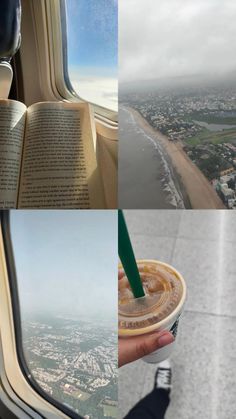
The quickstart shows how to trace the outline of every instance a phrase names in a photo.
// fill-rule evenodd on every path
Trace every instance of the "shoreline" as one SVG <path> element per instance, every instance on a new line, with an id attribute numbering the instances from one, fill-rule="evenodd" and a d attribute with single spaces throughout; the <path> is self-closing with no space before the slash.
<path id="1" fill-rule="evenodd" d="M 195 165 L 184 151 L 180 142 L 176 143 L 169 141 L 168 138 L 159 131 L 155 130 L 139 112 L 128 105 L 127 109 L 129 110 L 145 132 L 152 136 L 153 139 L 162 145 L 177 174 L 180 178 L 180 182 L 183 186 L 192 209 L 225 209 L 225 206 L 207 179 L 196 165 Z"/>
<path id="2" fill-rule="evenodd" d="M 153 135 L 148 134 L 141 126 L 135 118 L 130 109 L 126 106 L 121 105 L 120 110 L 127 114 L 128 119 L 130 123 L 127 128 L 131 127 L 130 148 L 127 148 L 126 153 L 130 149 L 135 160 L 135 152 L 132 143 L 136 151 L 136 139 L 133 132 L 137 130 L 137 137 L 139 157 L 140 163 L 143 162 L 144 166 L 148 168 L 145 172 L 144 179 L 145 189 L 134 183 L 139 179 L 138 183 L 143 185 L 143 177 L 141 180 L 139 176 L 134 173 L 139 170 L 139 166 L 134 164 L 130 180 L 128 172 L 125 183 L 122 188 L 121 201 L 124 198 L 122 205 L 125 206 L 129 205 L 129 208 L 133 208 L 134 203 L 129 196 L 125 198 L 123 193 L 126 187 L 128 178 L 133 184 L 133 189 L 135 204 L 136 208 L 145 209 L 191 209 L 190 202 L 182 182 L 169 157 L 161 144 L 153 139 Z M 125 130 L 125 122 L 124 120 L 124 126 L 121 126 L 124 137 Z M 141 149 L 144 153 L 144 159 L 143 161 L 140 153 Z M 121 111 L 120 116 L 122 121 L 122 113 Z M 149 145 L 150 147 L 145 147 Z"/>

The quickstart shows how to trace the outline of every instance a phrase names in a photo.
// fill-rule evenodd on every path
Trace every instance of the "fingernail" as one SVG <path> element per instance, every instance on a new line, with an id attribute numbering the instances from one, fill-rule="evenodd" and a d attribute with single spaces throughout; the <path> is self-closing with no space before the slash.
<path id="1" fill-rule="evenodd" d="M 158 338 L 158 343 L 160 347 L 166 346 L 167 345 L 173 342 L 174 340 L 174 338 L 172 334 L 170 333 L 166 333 L 162 335 Z"/>

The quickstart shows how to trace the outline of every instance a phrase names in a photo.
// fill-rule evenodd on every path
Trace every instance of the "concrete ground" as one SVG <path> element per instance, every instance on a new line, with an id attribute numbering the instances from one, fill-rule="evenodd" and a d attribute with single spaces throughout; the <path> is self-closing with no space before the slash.
<path id="1" fill-rule="evenodd" d="M 126 219 L 131 236 L 137 258 L 146 258 L 157 259 L 170 263 L 182 273 L 186 281 L 188 290 L 187 302 L 179 326 L 175 352 L 172 358 L 173 376 L 173 388 L 171 394 L 171 402 L 166 415 L 166 419 L 223 419 L 236 418 L 236 260 L 236 213 L 232 211 L 201 210 L 197 211 L 151 210 L 130 210 L 125 212 Z M 119 370 L 119 403 L 120 419 L 124 416 L 135 403 L 152 390 L 154 373 L 156 369 L 156 365 L 149 365 L 141 361 L 137 361 Z"/>

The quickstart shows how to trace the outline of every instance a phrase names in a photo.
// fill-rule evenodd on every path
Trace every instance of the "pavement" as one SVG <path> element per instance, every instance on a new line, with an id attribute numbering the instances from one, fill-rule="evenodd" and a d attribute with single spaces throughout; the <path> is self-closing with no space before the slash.
<path id="1" fill-rule="evenodd" d="M 236 418 L 236 283 L 236 265 L 235 261 L 236 247 L 236 212 L 227 210 L 176 210 L 126 210 L 125 215 L 135 252 L 136 258 L 144 258 L 157 259 L 171 264 L 183 274 L 187 284 L 187 302 L 179 325 L 175 351 L 172 358 L 173 378 L 173 388 L 171 394 L 171 401 L 164 419 L 223 419 Z M 129 365 L 122 367 L 119 371 L 119 418 L 123 418 L 132 406 L 152 390 L 154 376 L 157 366 L 147 364 L 142 361 L 137 361 Z"/>

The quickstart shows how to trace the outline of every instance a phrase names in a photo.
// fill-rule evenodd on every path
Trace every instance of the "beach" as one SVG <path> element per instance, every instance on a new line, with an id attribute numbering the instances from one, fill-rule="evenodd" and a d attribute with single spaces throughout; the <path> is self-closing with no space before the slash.
<path id="1" fill-rule="evenodd" d="M 128 109 L 132 114 L 137 124 L 156 142 L 162 145 L 172 164 L 179 176 L 187 194 L 192 208 L 195 209 L 225 209 L 224 205 L 213 188 L 208 180 L 183 150 L 183 144 L 180 142 L 170 142 L 167 137 L 160 132 L 156 130 L 141 116 L 139 112 L 129 107 Z"/>
<path id="2" fill-rule="evenodd" d="M 119 109 L 119 207 L 129 209 L 135 208 L 140 209 L 177 209 L 192 208 L 180 178 L 163 147 L 158 141 L 154 141 L 153 136 L 148 134 L 141 126 L 134 116 L 130 109 L 120 104 Z"/>

